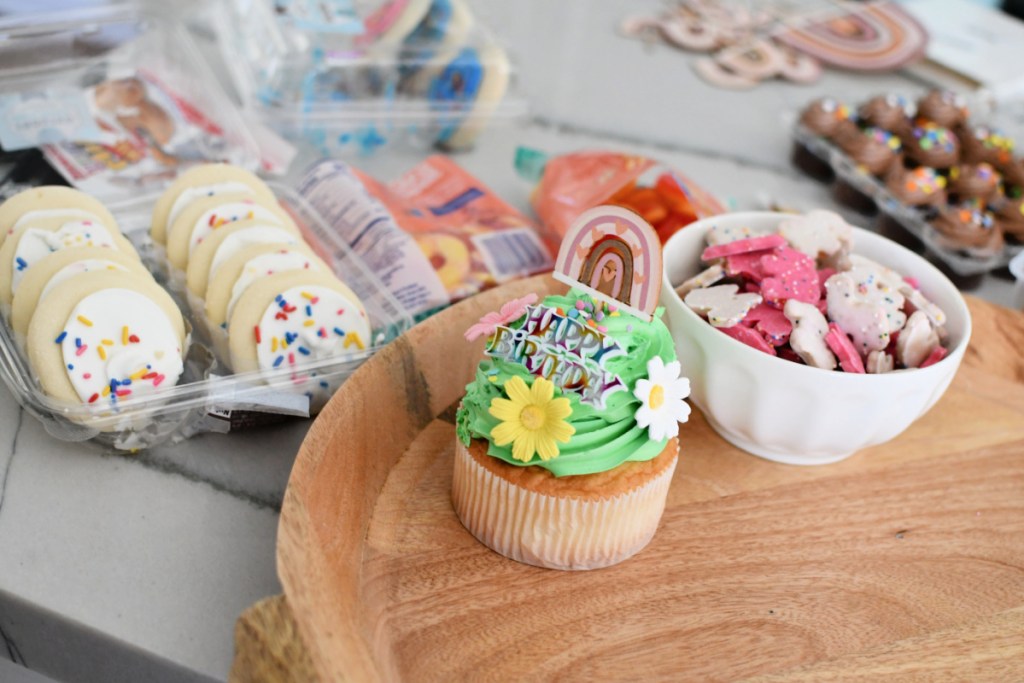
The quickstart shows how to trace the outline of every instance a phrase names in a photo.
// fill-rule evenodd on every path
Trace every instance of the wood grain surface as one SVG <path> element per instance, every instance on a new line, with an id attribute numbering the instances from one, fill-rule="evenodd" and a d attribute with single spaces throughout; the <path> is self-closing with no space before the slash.
<path id="1" fill-rule="evenodd" d="M 233 680 L 681 680 L 726 681 L 1024 680 L 1024 334 L 1024 315 L 969 297 L 975 333 L 958 375 L 941 402 L 897 439 L 833 465 L 805 468 L 777 464 L 740 452 L 715 434 L 697 410 L 681 431 L 681 458 L 660 530 L 648 548 L 622 565 L 593 572 L 560 572 L 519 565 L 484 548 L 461 527 L 450 506 L 453 408 L 480 355 L 460 338 L 465 327 L 512 296 L 556 287 L 550 280 L 536 278 L 481 295 L 438 315 L 381 351 L 349 380 L 313 426 L 297 458 L 283 508 L 278 541 L 278 567 L 287 598 L 261 602 L 240 618 Z"/>

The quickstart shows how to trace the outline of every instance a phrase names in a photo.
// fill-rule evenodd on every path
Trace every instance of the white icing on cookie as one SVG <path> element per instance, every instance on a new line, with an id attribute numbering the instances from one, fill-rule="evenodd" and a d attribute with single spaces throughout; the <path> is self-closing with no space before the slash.
<path id="1" fill-rule="evenodd" d="M 925 312 L 919 310 L 911 315 L 896 341 L 896 359 L 907 368 L 917 368 L 939 344 L 939 338 Z"/>
<path id="2" fill-rule="evenodd" d="M 62 268 L 53 274 L 42 290 L 39 297 L 38 302 L 41 303 L 53 287 L 74 276 L 81 273 L 99 270 L 110 270 L 125 271 L 129 270 L 122 265 L 109 260 L 99 259 L 84 259 L 86 260 L 76 261 Z"/>
<path id="3" fill-rule="evenodd" d="M 870 288 L 864 292 L 858 289 L 858 282 L 848 273 L 837 273 L 826 281 L 826 297 L 828 317 L 850 336 L 860 355 L 865 358 L 871 350 L 880 350 L 886 348 L 890 341 L 890 321 L 887 315 L 887 309 L 875 300 Z"/>
<path id="4" fill-rule="evenodd" d="M 765 234 L 761 231 L 755 230 L 747 226 L 724 226 L 715 224 L 705 233 L 705 240 L 709 246 L 715 246 L 729 243 L 743 239 L 759 236 Z"/>
<path id="5" fill-rule="evenodd" d="M 836 367 L 836 358 L 826 343 L 825 338 L 829 331 L 828 322 L 817 306 L 794 299 L 790 299 L 784 304 L 783 313 L 792 324 L 792 331 L 789 338 L 790 346 L 808 366 L 830 370 Z"/>
<path id="6" fill-rule="evenodd" d="M 112 288 L 98 291 L 84 297 L 73 309 L 64 329 L 54 342 L 60 344 L 67 374 L 77 394 L 83 402 L 115 405 L 119 400 L 152 393 L 160 387 L 174 386 L 183 370 L 182 351 L 179 338 L 165 312 L 158 304 L 143 294 L 128 289 Z"/>
<path id="7" fill-rule="evenodd" d="M 894 360 L 893 356 L 884 351 L 876 350 L 869 353 L 865 363 L 865 369 L 868 374 L 879 374 L 894 371 Z"/>
<path id="8" fill-rule="evenodd" d="M 259 325 L 253 332 L 259 369 L 266 370 L 291 366 L 313 360 L 332 358 L 364 350 L 370 341 L 370 326 L 361 306 L 337 291 L 323 286 L 312 285 L 292 287 L 281 293 L 262 315 Z"/>
<path id="9" fill-rule="evenodd" d="M 722 279 L 725 274 L 724 266 L 717 264 L 711 266 L 695 276 L 685 281 L 677 287 L 675 291 L 680 297 L 684 297 L 691 291 L 695 289 L 707 287 Z"/>
<path id="10" fill-rule="evenodd" d="M 906 321 L 906 314 L 902 311 L 905 300 L 900 288 L 905 283 L 897 273 L 868 259 L 854 255 L 851 259 L 852 268 L 846 272 L 854 281 L 856 288 L 855 298 L 881 307 L 885 312 L 889 327 L 888 331 L 890 335 L 902 329 Z"/>
<path id="11" fill-rule="evenodd" d="M 203 213 L 192 227 L 188 248 L 188 253 L 190 257 L 197 246 L 217 228 L 240 220 L 259 219 L 274 225 L 281 225 L 281 221 L 275 213 L 269 209 L 254 202 L 248 201 L 244 202 L 234 202 L 219 206 Z"/>
<path id="12" fill-rule="evenodd" d="M 246 247 L 258 244 L 277 243 L 292 245 L 299 243 L 299 236 L 280 227 L 259 225 L 244 229 L 227 236 L 217 248 L 212 259 L 209 271 L 209 277 L 212 277 L 223 262 Z"/>
<path id="13" fill-rule="evenodd" d="M 233 286 L 231 296 L 228 303 L 225 320 L 230 320 L 235 304 L 249 286 L 256 280 L 267 275 L 286 271 L 307 269 L 314 271 L 321 270 L 319 265 L 301 252 L 283 250 L 275 253 L 261 254 L 249 260 L 244 266 Z"/>
<path id="14" fill-rule="evenodd" d="M 934 327 L 938 329 L 944 327 L 946 320 L 946 316 L 943 310 L 924 296 L 920 290 L 916 289 L 907 282 L 903 282 L 900 286 L 899 290 L 904 296 L 914 311 L 919 310 L 923 311 L 928 317 Z"/>
<path id="15" fill-rule="evenodd" d="M 12 259 L 12 274 L 11 289 L 12 293 L 16 291 L 27 269 L 47 255 L 66 248 L 92 246 L 117 248 L 117 244 L 108 229 L 101 224 L 88 220 L 68 222 L 55 231 L 43 230 L 29 227 L 21 234 Z"/>
<path id="16" fill-rule="evenodd" d="M 853 238 L 853 229 L 843 218 L 834 212 L 823 210 L 813 210 L 802 216 L 793 216 L 781 221 L 778 231 L 789 243 L 792 247 L 813 258 L 833 256 L 843 250 L 849 251 Z"/>
<path id="17" fill-rule="evenodd" d="M 763 299 L 759 294 L 747 293 L 737 294 L 738 287 L 735 283 L 691 290 L 684 299 L 684 303 L 701 315 L 706 315 L 709 323 L 716 327 L 730 327 L 740 322 L 753 307 L 761 303 Z"/>
<path id="18" fill-rule="evenodd" d="M 194 200 L 219 194 L 230 193 L 236 193 L 255 194 L 254 189 L 245 183 L 234 181 L 186 188 L 175 198 L 167 217 L 166 224 L 169 229 L 174 225 L 174 221 L 187 206 Z"/>

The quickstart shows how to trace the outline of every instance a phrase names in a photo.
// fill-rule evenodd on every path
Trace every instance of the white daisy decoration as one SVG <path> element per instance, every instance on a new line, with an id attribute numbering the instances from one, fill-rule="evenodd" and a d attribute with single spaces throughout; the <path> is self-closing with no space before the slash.
<path id="1" fill-rule="evenodd" d="M 690 384 L 688 378 L 680 377 L 681 367 L 679 361 L 672 361 L 666 365 L 662 359 L 656 356 L 647 362 L 648 377 L 637 381 L 633 393 L 643 403 L 634 415 L 640 428 L 647 428 L 651 439 L 659 441 L 678 435 L 678 423 L 687 421 L 690 413 L 690 406 L 683 400 L 690 394 Z"/>

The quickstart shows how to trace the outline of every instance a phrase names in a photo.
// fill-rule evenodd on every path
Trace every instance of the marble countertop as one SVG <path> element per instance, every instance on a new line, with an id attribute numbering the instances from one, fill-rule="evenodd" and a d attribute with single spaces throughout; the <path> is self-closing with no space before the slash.
<path id="1" fill-rule="evenodd" d="M 89 443 L 64 443 L 49 436 L 38 421 L 21 410 L 6 387 L 0 392 L 0 656 L 59 680 L 224 680 L 232 662 L 234 620 L 247 605 L 281 590 L 274 567 L 277 518 L 291 463 L 310 422 L 294 421 L 239 434 L 205 435 L 128 457 Z M 517 177 L 512 166 L 515 150 L 520 144 L 552 153 L 599 147 L 651 155 L 679 168 L 735 209 L 762 208 L 773 202 L 799 209 L 836 206 L 827 187 L 809 180 L 790 167 L 786 117 L 812 98 L 828 93 L 855 101 L 885 90 L 920 93 L 925 86 L 902 75 L 863 76 L 829 71 L 814 87 L 771 82 L 745 94 L 713 89 L 699 81 L 688 66 L 692 57 L 669 48 L 621 38 L 614 31 L 626 11 L 624 3 L 532 2 L 526 3 L 477 3 L 517 58 L 519 87 L 528 97 L 533 111 L 526 123 L 488 129 L 474 149 L 456 160 L 514 205 L 527 211 L 530 185 Z M 387 180 L 416 163 L 425 151 L 391 150 L 371 158 L 352 160 L 369 172 Z M 1013 302 L 1013 284 L 990 276 L 976 293 L 1008 306 Z M 303 154 L 293 166 L 293 178 L 312 159 Z M 866 224 L 863 218 L 840 209 L 854 224 Z"/>

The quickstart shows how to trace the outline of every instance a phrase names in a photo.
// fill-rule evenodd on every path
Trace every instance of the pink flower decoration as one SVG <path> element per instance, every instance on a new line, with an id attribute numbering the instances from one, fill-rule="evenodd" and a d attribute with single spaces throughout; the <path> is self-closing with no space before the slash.
<path id="1" fill-rule="evenodd" d="M 495 332 L 498 326 L 516 320 L 524 314 L 527 306 L 535 303 L 539 299 L 534 292 L 521 298 L 510 301 L 504 304 L 498 312 L 490 312 L 483 316 L 478 323 L 471 326 L 465 333 L 466 341 L 472 341 L 481 336 L 490 336 Z"/>

